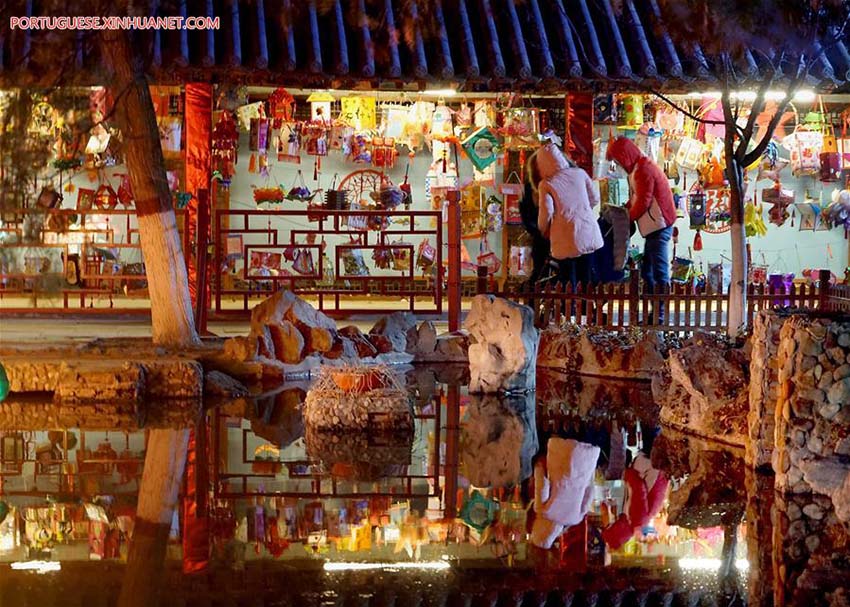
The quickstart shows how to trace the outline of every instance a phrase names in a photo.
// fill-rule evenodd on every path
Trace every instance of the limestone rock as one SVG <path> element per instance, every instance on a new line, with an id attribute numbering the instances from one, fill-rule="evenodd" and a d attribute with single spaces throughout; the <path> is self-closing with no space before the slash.
<path id="1" fill-rule="evenodd" d="M 337 335 L 334 338 L 331 349 L 324 353 L 324 358 L 332 360 L 339 360 L 356 361 L 358 358 L 358 352 L 354 341 L 346 337 Z"/>
<path id="2" fill-rule="evenodd" d="M 470 376 L 469 393 L 492 393 L 496 392 L 535 389 L 535 371 L 539 334 L 534 325 L 534 313 L 529 307 L 490 295 L 479 295 L 474 298 L 471 309 L 465 321 L 465 327 L 469 333 L 471 341 L 469 348 Z"/>
<path id="3" fill-rule="evenodd" d="M 532 457 L 537 453 L 539 445 L 535 420 L 535 401 L 532 393 L 519 396 L 471 395 L 461 423 L 460 440 L 460 465 L 462 474 L 476 487 L 490 487 L 494 488 L 518 485 L 532 474 Z"/>
<path id="4" fill-rule="evenodd" d="M 274 325 L 267 325 L 274 348 L 275 358 L 285 363 L 296 364 L 302 360 L 305 347 L 305 339 L 295 325 L 288 321 L 284 320 L 280 324 Z"/>
<path id="5" fill-rule="evenodd" d="M 240 382 L 236 379 L 222 372 L 213 370 L 206 373 L 204 377 L 204 397 L 225 399 L 230 400 L 244 397 L 248 395 L 248 389 Z"/>
<path id="6" fill-rule="evenodd" d="M 271 325 L 264 324 L 254 327 L 253 325 L 250 335 L 255 337 L 257 342 L 258 356 L 272 359 L 276 358 L 276 354 L 274 345 L 274 341 L 271 334 Z"/>
<path id="7" fill-rule="evenodd" d="M 378 354 L 387 354 L 394 351 L 394 347 L 392 341 L 387 336 L 379 334 L 367 334 L 365 337 L 373 347 L 374 347 Z"/>
<path id="8" fill-rule="evenodd" d="M 370 335 L 377 335 L 385 337 L 391 342 L 393 350 L 397 352 L 407 352 L 407 337 L 408 331 L 416 325 L 416 318 L 411 312 L 396 312 L 378 320 L 370 331 Z"/>
<path id="9" fill-rule="evenodd" d="M 436 348 L 437 333 L 433 321 L 424 321 L 416 328 L 412 328 L 408 331 L 407 336 L 406 351 L 412 354 L 416 357 L 421 356 L 427 357 L 433 354 Z"/>
<path id="10" fill-rule="evenodd" d="M 356 326 L 351 325 L 342 328 L 338 330 L 339 335 L 348 339 L 353 343 L 358 357 L 363 358 L 370 358 L 375 356 L 379 353 L 377 348 L 363 334 Z"/>
<path id="11" fill-rule="evenodd" d="M 469 359 L 469 347 L 470 343 L 469 334 L 465 331 L 461 330 L 456 332 L 446 333 L 437 337 L 435 350 L 437 361 L 444 362 L 466 363 Z"/>
<path id="12" fill-rule="evenodd" d="M 304 354 L 323 353 L 329 352 L 333 347 L 335 338 L 335 328 L 333 331 L 322 327 L 304 325 L 299 323 L 297 326 L 304 338 Z"/>
<path id="13" fill-rule="evenodd" d="M 570 327 L 566 329 L 547 329 L 541 334 L 538 367 L 557 369 L 562 371 L 616 378 L 649 380 L 656 371 L 663 367 L 665 346 L 656 332 L 650 331 L 626 334 L 622 332 L 604 330 L 596 328 Z"/>
<path id="14" fill-rule="evenodd" d="M 706 341 L 696 340 L 681 348 L 671 351 L 668 361 L 669 379 L 657 379 L 653 387 L 658 389 L 661 406 L 661 418 L 664 422 L 700 436 L 711 437 L 734 445 L 745 446 L 747 432 L 748 396 L 748 362 L 741 350 L 711 339 Z"/>
<path id="15" fill-rule="evenodd" d="M 258 349 L 258 338 L 249 336 L 236 336 L 225 340 L 223 351 L 224 356 L 232 360 L 240 362 L 255 360 L 259 354 Z"/>
<path id="16" fill-rule="evenodd" d="M 278 325 L 285 320 L 297 325 L 302 324 L 307 326 L 323 328 L 329 331 L 336 331 L 336 325 L 334 321 L 288 290 L 281 290 L 254 307 L 252 311 L 251 324 L 253 330 L 263 325 Z"/>

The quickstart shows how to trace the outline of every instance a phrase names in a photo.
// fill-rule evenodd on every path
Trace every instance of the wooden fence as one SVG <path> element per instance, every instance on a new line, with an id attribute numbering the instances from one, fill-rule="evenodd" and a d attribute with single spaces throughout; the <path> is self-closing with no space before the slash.
<path id="1" fill-rule="evenodd" d="M 614 330 L 621 330 L 639 326 L 644 328 L 670 332 L 685 333 L 697 331 L 726 332 L 728 292 L 717 292 L 710 289 L 698 290 L 691 284 L 677 284 L 656 293 L 646 291 L 637 272 L 632 272 L 628 282 L 585 286 L 557 285 L 550 282 L 543 290 L 535 292 L 503 293 L 503 296 L 529 304 L 536 311 L 538 326 L 543 327 L 568 321 L 587 326 L 598 326 Z M 816 284 L 793 284 L 788 288 L 754 284 L 748 284 L 746 319 L 747 326 L 751 328 L 755 316 L 761 309 L 796 308 L 829 312 L 850 312 L 850 285 L 829 285 L 829 271 L 821 271 Z M 663 310 L 662 321 L 658 321 L 656 310 Z"/>

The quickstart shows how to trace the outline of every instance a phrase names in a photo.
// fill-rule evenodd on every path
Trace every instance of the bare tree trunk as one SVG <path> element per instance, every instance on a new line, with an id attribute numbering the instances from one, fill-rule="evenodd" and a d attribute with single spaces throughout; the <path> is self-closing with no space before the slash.
<path id="1" fill-rule="evenodd" d="M 123 31 L 108 31 L 100 37 L 103 54 L 113 70 L 111 86 L 116 103 L 116 113 L 124 141 L 126 161 L 134 194 L 151 305 L 153 343 L 179 347 L 198 343 L 199 339 L 194 324 L 187 273 L 166 173 L 150 91 L 138 56 L 131 45 L 128 33 Z M 132 540 L 119 603 L 120 607 L 154 606 L 158 604 L 169 533 L 176 506 L 185 465 L 189 430 L 152 430 L 149 436 Z"/>
<path id="2" fill-rule="evenodd" d="M 144 469 L 140 485 L 136 518 L 118 606 L 123 607 L 151 607 L 159 604 L 169 533 L 179 497 L 179 491 L 184 471 L 189 435 L 189 429 L 176 430 L 152 430 L 149 436 Z"/>
<path id="3" fill-rule="evenodd" d="M 732 267 L 727 316 L 727 334 L 736 335 L 744 326 L 746 322 L 747 296 L 747 278 L 748 274 L 746 248 L 747 240 L 744 222 L 744 197 L 743 170 L 736 159 L 727 158 L 728 168 L 727 173 L 729 177 L 731 228 L 731 245 Z"/>
<path id="4" fill-rule="evenodd" d="M 139 59 L 134 53 L 127 32 L 104 32 L 102 39 L 103 53 L 113 71 L 111 86 L 116 102 L 116 114 L 124 142 L 126 161 L 134 195 L 151 306 L 153 341 L 158 344 L 179 346 L 197 343 L 198 337 L 195 329 L 187 273 L 164 163 L 150 90 Z"/>

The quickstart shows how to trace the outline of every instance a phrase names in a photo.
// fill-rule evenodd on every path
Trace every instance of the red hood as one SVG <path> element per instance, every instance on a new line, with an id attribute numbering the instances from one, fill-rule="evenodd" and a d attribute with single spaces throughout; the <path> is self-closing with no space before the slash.
<path id="1" fill-rule="evenodd" d="M 624 168 L 629 174 L 633 170 L 639 158 L 643 155 L 639 148 L 629 139 L 624 137 L 619 137 L 609 144 L 606 157 L 609 161 L 614 160 Z"/>

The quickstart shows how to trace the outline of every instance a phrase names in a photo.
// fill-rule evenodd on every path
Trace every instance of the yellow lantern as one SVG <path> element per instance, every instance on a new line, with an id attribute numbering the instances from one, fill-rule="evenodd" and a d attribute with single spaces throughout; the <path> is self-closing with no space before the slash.
<path id="1" fill-rule="evenodd" d="M 623 113 L 624 123 L 621 128 L 638 129 L 644 124 L 644 99 L 643 95 L 625 95 L 622 97 L 623 107 Z"/>

